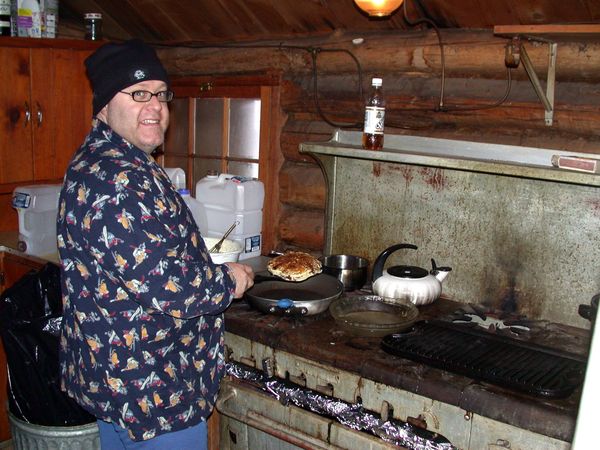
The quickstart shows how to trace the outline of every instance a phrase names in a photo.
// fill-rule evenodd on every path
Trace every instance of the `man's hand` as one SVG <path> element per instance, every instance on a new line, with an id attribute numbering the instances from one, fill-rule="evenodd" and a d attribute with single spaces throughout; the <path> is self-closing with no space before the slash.
<path id="1" fill-rule="evenodd" d="M 247 265 L 233 262 L 224 263 L 230 268 L 232 274 L 235 279 L 236 283 L 236 287 L 234 297 L 237 299 L 242 297 L 245 291 L 252 287 L 254 283 L 254 273 L 251 267 Z"/>

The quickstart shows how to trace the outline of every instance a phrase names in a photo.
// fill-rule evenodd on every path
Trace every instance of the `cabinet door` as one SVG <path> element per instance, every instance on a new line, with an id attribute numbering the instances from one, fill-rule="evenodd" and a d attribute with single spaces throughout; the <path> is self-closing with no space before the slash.
<path id="1" fill-rule="evenodd" d="M 30 76 L 30 50 L 25 48 L 0 48 L 0 183 L 13 183 L 31 180 L 33 173 L 31 125 Z"/>
<path id="2" fill-rule="evenodd" d="M 90 51 L 63 49 L 37 48 L 31 50 L 32 105 L 33 157 L 33 177 L 35 181 L 61 179 L 74 152 L 81 144 L 91 125 L 92 113 L 92 92 L 85 72 L 84 61 Z"/>

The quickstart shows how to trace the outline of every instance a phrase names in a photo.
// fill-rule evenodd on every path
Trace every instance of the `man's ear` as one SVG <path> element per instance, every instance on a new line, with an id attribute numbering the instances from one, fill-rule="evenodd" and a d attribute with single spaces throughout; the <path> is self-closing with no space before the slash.
<path id="1" fill-rule="evenodd" d="M 107 120 L 107 109 L 108 105 L 105 105 L 96 115 L 96 117 L 106 123 L 108 123 Z"/>

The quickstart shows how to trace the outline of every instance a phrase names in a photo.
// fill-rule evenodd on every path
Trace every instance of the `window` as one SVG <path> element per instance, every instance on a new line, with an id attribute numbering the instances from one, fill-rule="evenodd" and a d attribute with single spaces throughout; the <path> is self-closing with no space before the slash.
<path id="1" fill-rule="evenodd" d="M 224 98 L 222 99 L 196 99 L 196 125 L 194 155 L 194 174 L 201 174 L 206 173 L 210 170 L 250 177 L 258 178 L 259 172 L 261 99 L 238 99 Z"/>
<path id="2" fill-rule="evenodd" d="M 256 85 L 233 86 L 229 85 L 217 87 L 212 82 L 202 83 L 198 79 L 195 84 L 188 79 L 181 85 L 174 81 L 173 86 L 176 96 L 171 105 L 171 121 L 164 145 L 163 163 L 164 167 L 180 167 L 185 171 L 187 184 L 194 195 L 194 185 L 210 171 L 263 179 L 261 162 L 268 151 L 269 138 L 261 130 L 270 130 L 266 125 L 271 112 L 265 109 L 270 103 L 270 90 Z"/>
<path id="3" fill-rule="evenodd" d="M 170 124 L 161 155 L 155 155 L 163 167 L 182 168 L 186 175 L 186 184 L 194 197 L 196 183 L 210 171 L 257 178 L 264 182 L 265 198 L 263 206 L 263 251 L 274 248 L 279 207 L 277 200 L 278 174 L 282 160 L 276 141 L 278 133 L 272 131 L 279 125 L 279 74 L 261 76 L 211 77 L 191 77 L 175 79 L 171 83 L 176 98 L 170 103 Z"/>

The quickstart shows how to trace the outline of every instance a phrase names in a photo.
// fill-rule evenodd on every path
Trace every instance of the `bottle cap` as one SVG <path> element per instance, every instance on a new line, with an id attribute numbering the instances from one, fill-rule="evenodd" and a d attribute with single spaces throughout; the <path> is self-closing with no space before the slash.
<path id="1" fill-rule="evenodd" d="M 84 15 L 84 19 L 88 20 L 101 19 L 102 19 L 102 14 L 100 13 L 87 13 Z"/>
<path id="2" fill-rule="evenodd" d="M 377 77 L 373 77 L 375 78 L 372 78 L 372 86 L 382 86 L 382 78 Z"/>

